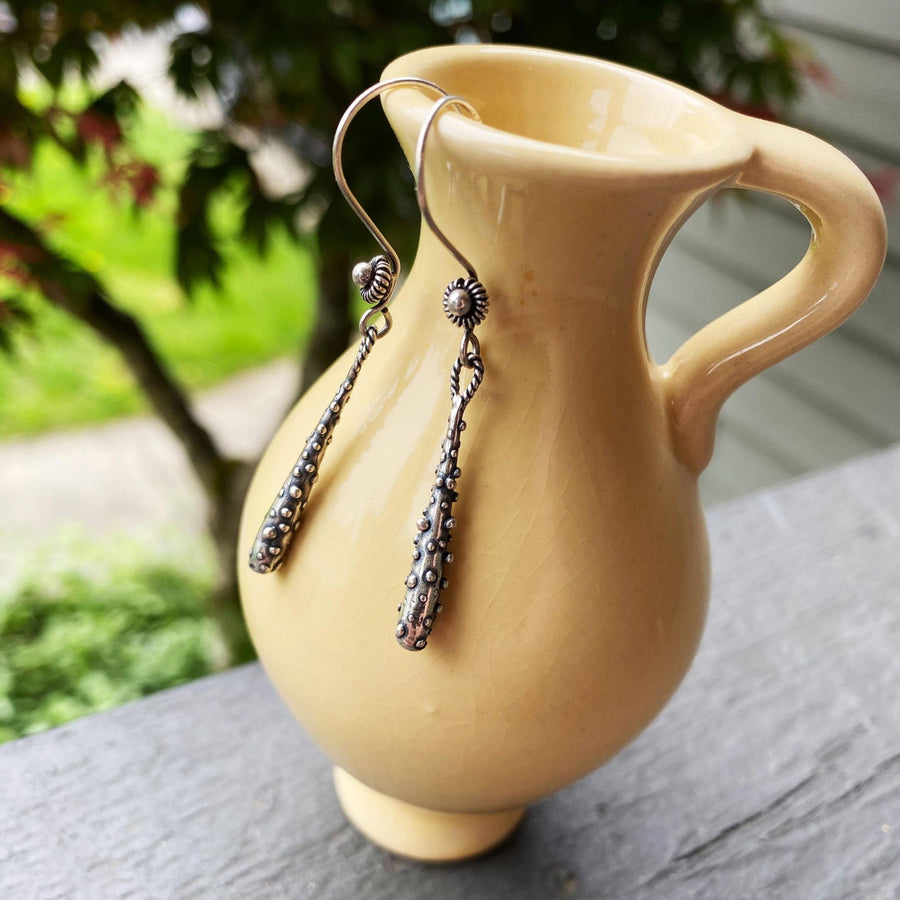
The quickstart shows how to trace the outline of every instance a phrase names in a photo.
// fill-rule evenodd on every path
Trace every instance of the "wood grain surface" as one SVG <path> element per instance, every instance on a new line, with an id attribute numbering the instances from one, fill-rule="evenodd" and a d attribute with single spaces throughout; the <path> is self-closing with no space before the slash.
<path id="1" fill-rule="evenodd" d="M 513 839 L 491 855 L 462 864 L 430 867 L 395 858 L 365 842 L 345 821 L 334 799 L 328 762 L 287 714 L 257 666 L 249 666 L 0 747 L 0 898 L 59 898 L 432 898 L 436 900 L 524 898 L 894 898 L 900 889 L 900 446 L 819 474 L 718 507 L 709 514 L 714 564 L 713 599 L 708 629 L 694 667 L 670 706 L 636 741 L 604 768 L 534 807 Z"/>

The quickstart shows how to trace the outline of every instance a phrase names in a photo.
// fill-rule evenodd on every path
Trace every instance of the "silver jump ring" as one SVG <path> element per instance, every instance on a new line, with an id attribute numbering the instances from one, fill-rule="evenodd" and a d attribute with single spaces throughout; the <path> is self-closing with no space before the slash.
<path id="1" fill-rule="evenodd" d="M 374 339 L 381 338 L 389 332 L 392 326 L 392 317 L 390 311 L 386 308 L 373 308 L 366 311 L 361 318 L 359 324 L 359 332 L 364 335 L 368 334 L 373 335 Z M 384 318 L 381 327 L 377 328 L 371 324 L 373 320 L 380 315 Z"/>
<path id="2" fill-rule="evenodd" d="M 461 340 L 458 358 L 461 364 L 469 369 L 473 367 L 470 361 L 470 357 L 474 356 L 480 358 L 481 354 L 480 342 L 474 332 L 467 329 L 463 334 Z"/>

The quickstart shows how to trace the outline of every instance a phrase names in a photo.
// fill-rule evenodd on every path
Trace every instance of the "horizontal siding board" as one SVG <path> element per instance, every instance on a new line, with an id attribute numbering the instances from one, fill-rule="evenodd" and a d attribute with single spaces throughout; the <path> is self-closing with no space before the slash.
<path id="1" fill-rule="evenodd" d="M 743 433 L 755 431 L 776 450 L 780 458 L 787 461 L 799 471 L 809 471 L 831 465 L 873 449 L 872 443 L 846 424 L 837 420 L 822 410 L 804 402 L 802 398 L 772 378 L 763 374 L 753 379 L 735 392 L 726 404 L 722 414 L 725 420 Z"/>
<path id="2" fill-rule="evenodd" d="M 747 435 L 735 433 L 729 426 L 724 411 L 717 429 L 716 450 L 710 463 L 700 478 L 700 488 L 703 504 L 711 506 L 777 483 L 799 473 L 798 469 L 787 465 L 760 446 L 757 440 L 747 440 Z M 660 311 L 649 308 L 646 324 L 648 343 L 651 349 L 662 351 L 655 354 L 661 360 L 691 335 L 690 329 L 670 320 Z M 726 404 L 726 408 L 733 403 L 733 399 Z M 765 423 L 759 422 L 761 428 Z"/>
<path id="3" fill-rule="evenodd" d="M 777 484 L 800 473 L 782 465 L 765 452 L 749 443 L 741 436 L 728 427 L 724 419 L 717 431 L 715 451 L 709 466 L 700 477 L 700 490 L 702 503 L 708 507 Z"/>
<path id="4" fill-rule="evenodd" d="M 809 244 L 809 227 L 800 214 L 784 201 L 765 199 L 764 195 L 727 191 L 698 210 L 680 231 L 671 249 L 694 256 L 736 275 L 748 284 L 749 295 L 776 281 L 799 261 Z M 890 357 L 900 358 L 900 267 L 890 259 L 881 276 L 866 302 L 840 330 L 852 339 L 854 335 L 874 346 Z M 896 223 L 893 241 L 900 242 L 900 218 L 895 211 L 891 217 Z"/>
<path id="5" fill-rule="evenodd" d="M 770 372 L 763 372 L 741 387 L 727 400 L 721 417 L 746 434 L 751 430 L 760 433 L 756 444 L 770 446 L 774 454 L 799 470 L 806 471 L 834 464 L 843 460 L 875 449 L 875 445 L 846 424 L 837 420 L 821 409 L 807 405 L 801 397 L 773 379 Z M 693 333 L 690 329 L 667 319 L 664 312 L 650 308 L 647 319 L 648 342 L 657 359 L 665 359 Z"/>
<path id="6" fill-rule="evenodd" d="M 778 383 L 803 397 L 808 404 L 828 413 L 878 446 L 900 439 L 900 364 L 869 352 L 836 331 L 769 370 Z M 741 302 L 752 292 L 746 283 L 673 245 L 664 258 L 654 281 L 651 302 L 669 318 L 692 330 L 697 330 L 709 321 Z"/>
<path id="7" fill-rule="evenodd" d="M 880 148 L 886 158 L 896 160 L 900 151 L 900 56 L 877 51 L 795 27 L 786 27 L 785 34 L 810 51 L 828 73 L 828 84 L 822 84 L 808 77 L 804 79 L 805 90 L 796 115 L 798 122 L 812 131 L 828 136 L 839 136 L 851 146 L 863 148 Z"/>
<path id="8" fill-rule="evenodd" d="M 774 18 L 790 21 L 806 20 L 811 23 L 820 24 L 837 32 L 843 31 L 850 37 L 857 35 L 876 39 L 884 37 L 900 39 L 900 4 L 895 0 L 867 0 L 863 3 L 849 3 L 844 0 L 766 0 L 765 7 Z"/>

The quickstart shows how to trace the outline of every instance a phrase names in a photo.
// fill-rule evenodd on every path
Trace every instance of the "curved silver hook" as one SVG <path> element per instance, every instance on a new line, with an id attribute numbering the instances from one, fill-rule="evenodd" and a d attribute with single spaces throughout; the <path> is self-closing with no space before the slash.
<path id="1" fill-rule="evenodd" d="M 471 277 L 477 279 L 477 275 L 472 265 L 452 243 L 437 225 L 428 206 L 425 189 L 424 156 L 428 135 L 434 123 L 445 107 L 451 104 L 469 113 L 476 121 L 481 121 L 477 111 L 469 102 L 458 96 L 446 94 L 434 104 L 421 130 L 417 143 L 415 157 L 416 195 L 421 214 L 433 232 L 458 261 Z"/>
<path id="2" fill-rule="evenodd" d="M 332 160 L 335 179 L 340 190 L 345 199 L 381 247 L 393 266 L 394 276 L 400 275 L 400 261 L 398 255 L 361 205 L 351 190 L 344 174 L 341 158 L 344 139 L 351 122 L 361 108 L 373 98 L 394 87 L 419 85 L 430 88 L 446 97 L 447 92 L 435 83 L 419 77 L 400 77 L 377 83 L 360 94 L 345 111 L 337 127 L 334 138 L 332 152 Z"/>

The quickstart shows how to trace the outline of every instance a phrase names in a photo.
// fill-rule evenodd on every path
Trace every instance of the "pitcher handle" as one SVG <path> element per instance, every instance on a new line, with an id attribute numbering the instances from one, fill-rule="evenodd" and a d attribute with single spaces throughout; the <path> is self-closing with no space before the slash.
<path id="1" fill-rule="evenodd" d="M 808 250 L 797 266 L 773 285 L 719 317 L 692 336 L 658 369 L 676 452 L 688 468 L 698 474 L 709 462 L 714 444 L 717 419 L 722 404 L 735 389 L 755 375 L 835 329 L 863 302 L 879 276 L 886 253 L 886 224 L 882 207 L 872 186 L 859 169 L 841 152 L 811 135 L 786 126 L 735 114 L 755 149 L 734 182 L 735 186 L 767 192 L 789 199 L 809 221 L 813 232 Z"/>

